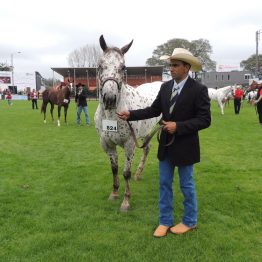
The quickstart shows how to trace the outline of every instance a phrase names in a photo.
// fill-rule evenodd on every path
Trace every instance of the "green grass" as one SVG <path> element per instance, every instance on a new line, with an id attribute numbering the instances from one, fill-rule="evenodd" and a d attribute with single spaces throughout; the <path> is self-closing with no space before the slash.
<path id="1" fill-rule="evenodd" d="M 74 103 L 70 104 L 68 119 L 69 125 L 62 124 L 60 128 L 50 122 L 50 114 L 47 115 L 47 124 L 43 124 L 43 117 L 38 110 L 32 110 L 30 101 L 14 101 L 13 106 L 8 107 L 6 101 L 0 101 L 0 244 L 0 261 L 151 261 L 261 261 L 261 212 L 261 151 L 262 147 L 261 130 L 254 108 L 245 104 L 239 115 L 234 115 L 232 102 L 222 117 L 216 104 L 212 104 L 212 124 L 210 128 L 200 132 L 201 142 L 201 163 L 195 166 L 196 181 L 199 205 L 199 216 L 198 229 L 182 236 L 169 235 L 162 239 L 154 239 L 151 234 L 158 222 L 158 179 L 157 142 L 155 137 L 143 175 L 142 181 L 131 181 L 131 210 L 126 213 L 119 212 L 124 190 L 124 181 L 122 175 L 123 161 L 123 151 L 119 148 L 120 178 L 120 198 L 112 203 L 107 200 L 112 187 L 112 174 L 106 154 L 102 151 L 93 122 L 90 128 L 76 125 L 76 111 Z M 182 196 L 179 190 L 177 176 L 174 183 L 175 195 L 175 220 L 179 223 L 183 212 Z M 89 101 L 90 116 L 92 120 L 97 105 L 97 101 Z M 137 149 L 133 167 L 134 172 L 142 151 Z"/>

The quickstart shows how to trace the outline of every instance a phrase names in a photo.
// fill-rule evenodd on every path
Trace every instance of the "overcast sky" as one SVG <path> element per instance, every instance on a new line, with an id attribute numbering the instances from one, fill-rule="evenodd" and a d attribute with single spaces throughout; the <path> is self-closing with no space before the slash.
<path id="1" fill-rule="evenodd" d="M 238 66 L 241 61 L 256 53 L 256 31 L 261 30 L 262 37 L 262 0 L 237 1 L 223 0 L 218 1 L 202 0 L 195 1 L 191 0 L 184 1 L 166 0 L 79 0 L 65 1 L 47 0 L 42 1 L 30 0 L 12 0 L 8 1 L 1 1 L 0 23 L 1 27 L 0 54 L 0 62 L 6 62 L 10 64 L 11 56 L 13 52 L 15 72 L 30 72 L 39 71 L 42 76 L 46 78 L 53 76 L 51 67 L 68 67 L 67 59 L 70 52 L 87 44 L 99 44 L 99 38 L 102 33 L 106 41 L 110 45 L 121 47 L 134 39 L 134 43 L 126 55 L 126 66 L 144 66 L 147 59 L 152 56 L 152 52 L 158 46 L 174 38 L 182 38 L 190 41 L 202 38 L 209 40 L 213 50 L 212 58 L 219 65 Z M 259 53 L 262 53 L 262 41 L 259 41 Z"/>

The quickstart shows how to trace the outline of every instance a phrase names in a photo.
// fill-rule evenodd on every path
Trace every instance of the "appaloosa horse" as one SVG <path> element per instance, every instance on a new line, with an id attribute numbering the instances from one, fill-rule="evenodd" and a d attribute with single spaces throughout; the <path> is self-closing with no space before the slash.
<path id="1" fill-rule="evenodd" d="M 95 114 L 95 126 L 100 137 L 100 142 L 104 150 L 107 154 L 110 160 L 113 177 L 113 190 L 108 198 L 112 201 L 118 197 L 119 182 L 118 173 L 118 157 L 116 147 L 119 146 L 123 148 L 125 153 L 125 160 L 123 174 L 125 182 L 125 194 L 120 210 L 126 211 L 130 208 L 129 199 L 131 194 L 130 189 L 131 167 L 135 149 L 135 139 L 127 122 L 118 118 L 116 113 L 125 110 L 143 108 L 150 105 L 158 93 L 158 88 L 148 96 L 143 96 L 142 90 L 140 92 L 134 88 L 124 83 L 125 64 L 124 55 L 132 45 L 133 41 L 119 49 L 115 47 L 108 47 L 104 39 L 103 35 L 100 36 L 100 45 L 103 51 L 98 68 L 99 92 L 99 104 Z M 135 137 L 143 139 L 149 133 L 159 120 L 159 118 L 154 118 L 146 120 L 136 121 L 130 123 L 133 129 Z M 143 149 L 143 154 L 136 172 L 135 177 L 139 179 L 149 152 L 149 143 Z"/>
<path id="2" fill-rule="evenodd" d="M 58 126 L 60 126 L 60 124 L 61 107 L 64 107 L 64 119 L 66 124 L 67 122 L 67 111 L 69 106 L 71 89 L 70 84 L 67 84 L 63 82 L 61 82 L 61 84 L 55 87 L 53 87 L 49 89 L 44 90 L 43 94 L 42 92 L 42 96 L 43 102 L 42 100 L 41 114 L 43 111 L 44 115 L 44 123 L 46 123 L 46 109 L 49 102 L 51 106 L 50 111 L 52 118 L 52 122 L 54 122 L 54 119 L 53 114 L 54 106 L 57 105 L 58 107 L 58 118 L 57 123 L 58 121 Z"/>

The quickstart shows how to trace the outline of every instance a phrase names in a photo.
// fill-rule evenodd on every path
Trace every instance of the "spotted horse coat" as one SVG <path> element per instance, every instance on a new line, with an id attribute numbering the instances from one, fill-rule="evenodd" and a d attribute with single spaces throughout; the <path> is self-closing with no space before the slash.
<path id="1" fill-rule="evenodd" d="M 98 68 L 99 94 L 99 103 L 94 118 L 95 126 L 100 137 L 100 142 L 103 148 L 110 160 L 113 177 L 113 189 L 109 197 L 111 201 L 118 197 L 119 184 L 118 171 L 118 157 L 116 148 L 119 146 L 123 148 L 125 153 L 124 169 L 123 174 L 125 182 L 125 192 L 123 201 L 120 210 L 127 211 L 130 207 L 129 201 L 131 193 L 130 188 L 131 168 L 135 150 L 135 142 L 127 122 L 118 118 L 116 113 L 125 110 L 130 110 L 143 108 L 151 105 L 159 91 L 161 83 L 152 87 L 152 92 L 145 91 L 145 88 L 134 88 L 124 83 L 125 75 L 125 64 L 124 55 L 132 45 L 133 41 L 126 45 L 120 49 L 115 47 L 108 47 L 102 34 L 100 38 L 100 45 L 103 51 Z M 152 119 L 137 121 L 132 121 L 131 125 L 137 138 L 143 139 L 149 133 L 159 120 L 159 118 L 152 118 Z M 135 178 L 140 179 L 149 150 L 150 145 L 146 145 L 143 149 L 143 153 L 138 167 L 136 171 Z"/>

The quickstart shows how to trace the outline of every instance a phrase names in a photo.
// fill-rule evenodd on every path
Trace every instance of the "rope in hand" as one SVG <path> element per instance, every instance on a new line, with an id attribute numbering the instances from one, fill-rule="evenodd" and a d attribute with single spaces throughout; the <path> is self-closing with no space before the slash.
<path id="1" fill-rule="evenodd" d="M 129 121 L 127 121 L 127 123 L 130 129 L 132 137 L 133 137 L 136 147 L 141 148 L 143 148 L 147 146 L 155 134 L 157 133 L 157 137 L 159 144 L 160 142 L 160 136 L 164 126 L 163 124 L 160 124 L 162 120 L 161 118 L 160 121 L 157 123 L 160 125 L 157 125 L 151 130 L 149 134 L 145 135 L 147 136 L 145 137 L 142 145 L 139 145 L 139 144 L 135 135 L 134 129 L 133 128 Z M 173 136 L 170 142 L 164 145 L 166 146 L 170 146 L 174 141 L 174 136 Z"/>

